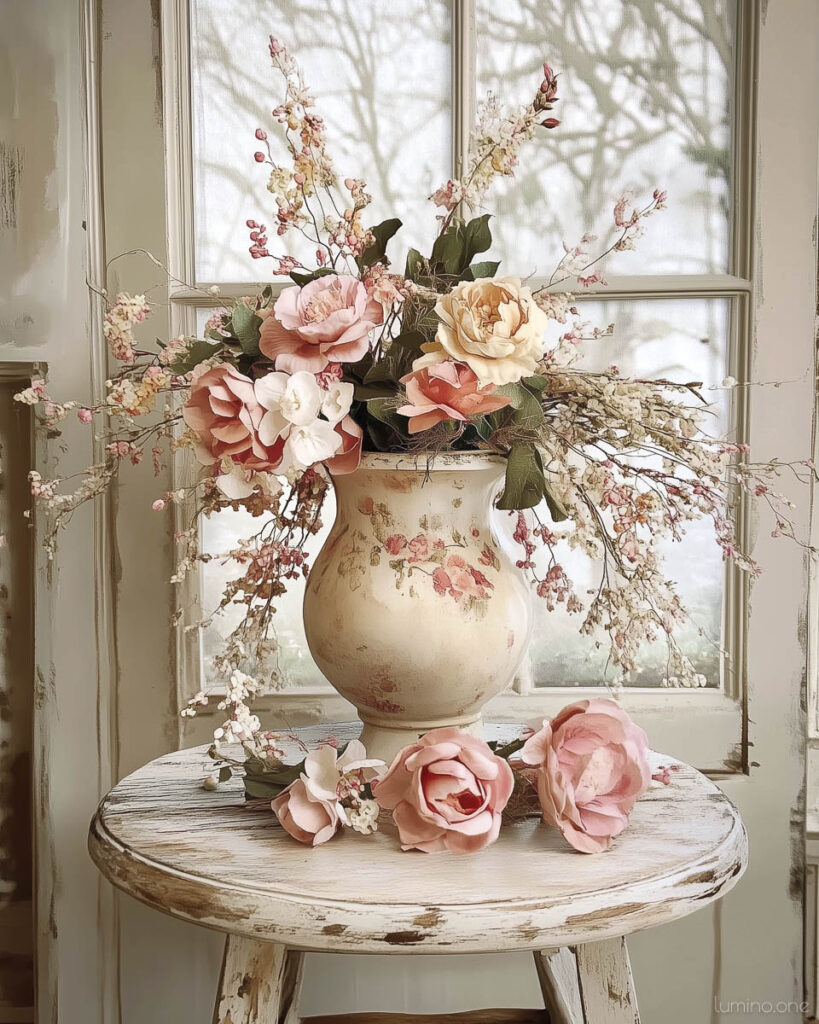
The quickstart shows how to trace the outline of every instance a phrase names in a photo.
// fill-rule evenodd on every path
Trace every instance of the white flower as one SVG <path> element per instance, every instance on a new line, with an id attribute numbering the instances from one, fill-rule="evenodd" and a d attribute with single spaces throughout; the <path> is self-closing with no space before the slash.
<path id="1" fill-rule="evenodd" d="M 292 374 L 275 371 L 256 381 L 254 388 L 257 400 L 270 413 L 279 413 L 288 423 L 299 426 L 307 425 L 319 415 L 322 403 L 322 394 L 314 375 L 306 371 L 298 371 Z M 263 419 L 259 429 L 260 437 L 267 415 Z"/>
<path id="2" fill-rule="evenodd" d="M 313 800 L 334 803 L 341 822 L 355 826 L 352 820 L 352 815 L 363 810 L 362 823 L 367 820 L 371 826 L 372 809 L 367 810 L 365 805 L 376 802 L 357 799 L 360 786 L 383 776 L 388 768 L 384 761 L 373 759 L 367 759 L 365 746 L 358 740 L 353 740 L 347 746 L 340 758 L 336 749 L 328 745 L 313 750 L 305 758 L 301 778 L 309 795 Z M 343 806 L 340 800 L 352 798 L 353 812 Z M 377 817 L 377 805 L 375 805 L 375 816 Z M 376 830 L 370 826 L 369 831 Z"/>
<path id="3" fill-rule="evenodd" d="M 377 831 L 378 823 L 379 806 L 375 800 L 363 800 L 358 803 L 356 807 L 349 812 L 348 817 L 350 826 L 357 832 L 367 835 Z"/>
<path id="4" fill-rule="evenodd" d="M 293 426 L 285 444 L 282 461 L 284 466 L 295 465 L 304 469 L 330 458 L 341 448 L 342 439 L 331 424 L 323 420 L 316 420 L 304 426 Z"/>
<path id="5" fill-rule="evenodd" d="M 334 425 L 342 420 L 349 412 L 353 399 L 354 387 L 352 383 L 337 381 L 332 384 L 323 394 L 321 406 L 321 411 L 328 421 Z"/>
<path id="6" fill-rule="evenodd" d="M 721 385 L 724 388 L 733 388 L 737 386 L 737 381 L 733 376 L 729 376 L 724 378 Z"/>

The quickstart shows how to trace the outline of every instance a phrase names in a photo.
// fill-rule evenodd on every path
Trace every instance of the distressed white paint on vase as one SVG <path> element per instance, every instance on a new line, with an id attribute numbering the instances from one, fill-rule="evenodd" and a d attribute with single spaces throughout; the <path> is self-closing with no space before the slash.
<path id="1" fill-rule="evenodd" d="M 532 621 L 531 596 L 527 582 L 504 553 L 490 522 L 491 505 L 503 479 L 505 460 L 485 453 L 424 456 L 365 454 L 357 472 L 334 479 L 338 507 L 335 523 L 310 573 L 304 600 L 305 631 L 313 658 L 332 685 L 355 706 L 364 725 L 362 737 L 371 755 L 390 760 L 401 747 L 433 728 L 454 724 L 480 734 L 482 706 L 511 682 L 528 647 Z"/>

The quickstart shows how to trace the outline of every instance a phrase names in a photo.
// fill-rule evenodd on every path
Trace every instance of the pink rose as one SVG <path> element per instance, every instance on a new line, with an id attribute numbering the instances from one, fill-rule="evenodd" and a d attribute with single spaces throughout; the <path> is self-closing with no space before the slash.
<path id="1" fill-rule="evenodd" d="M 373 794 L 380 807 L 392 810 L 403 850 L 417 849 L 427 852 L 449 851 L 455 853 L 471 853 L 486 847 L 497 839 L 501 823 L 501 814 L 513 791 L 514 779 L 508 763 L 495 755 L 484 741 L 453 727 L 432 730 L 417 742 L 400 751 L 383 779 L 373 784 Z"/>
<path id="2" fill-rule="evenodd" d="M 647 756 L 649 748 L 646 735 L 616 703 L 606 699 L 592 699 L 568 706 L 527 741 L 519 754 L 524 762 L 537 767 L 536 779 L 543 820 L 556 826 L 571 845 L 580 852 L 594 853 L 608 849 L 613 838 L 625 829 L 634 804 L 649 786 L 651 775 Z"/>
<path id="3" fill-rule="evenodd" d="M 440 422 L 448 420 L 466 421 L 471 418 L 494 412 L 510 404 L 512 398 L 494 395 L 495 385 L 490 383 L 481 388 L 477 375 L 466 364 L 447 360 L 433 365 L 420 368 L 401 378 L 401 383 L 405 384 L 409 404 L 400 407 L 397 412 L 408 417 L 410 434 L 426 430 Z"/>
<path id="4" fill-rule="evenodd" d="M 365 355 L 369 346 L 368 335 L 383 319 L 383 309 L 377 301 L 369 296 L 363 283 L 353 276 L 331 274 L 316 279 L 303 287 L 293 286 L 282 291 L 274 305 L 273 314 L 265 319 L 260 330 L 260 346 L 262 353 L 274 361 L 277 369 L 292 372 L 303 369 L 313 373 L 322 372 L 331 362 L 356 362 Z"/>
<path id="5" fill-rule="evenodd" d="M 278 429 L 267 429 L 266 409 L 257 398 L 253 381 L 229 365 L 223 364 L 206 370 L 193 379 L 189 398 L 183 410 L 183 417 L 186 423 L 197 435 L 200 445 L 197 455 L 201 462 L 211 465 L 228 455 L 233 462 L 250 470 L 262 472 L 275 468 L 281 461 L 285 438 L 280 436 Z"/>
<path id="6" fill-rule="evenodd" d="M 325 466 L 332 475 L 338 476 L 354 472 L 360 464 L 362 450 L 363 430 L 348 413 L 340 422 L 335 425 L 335 430 L 342 440 L 342 446 L 332 458 L 325 460 Z"/>
<path id="7" fill-rule="evenodd" d="M 271 806 L 282 826 L 292 837 L 301 842 L 312 845 L 320 845 L 333 837 L 341 825 L 336 799 L 325 799 L 312 795 L 302 779 L 297 779 L 272 801 Z"/>

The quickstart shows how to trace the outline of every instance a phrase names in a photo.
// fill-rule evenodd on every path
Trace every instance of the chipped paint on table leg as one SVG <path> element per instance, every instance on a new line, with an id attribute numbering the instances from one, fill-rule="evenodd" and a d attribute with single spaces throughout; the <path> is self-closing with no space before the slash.
<path id="1" fill-rule="evenodd" d="M 579 986 L 585 1024 L 641 1024 L 625 938 L 621 938 L 585 944 L 577 947 L 576 951 Z"/>
<path id="2" fill-rule="evenodd" d="M 279 1006 L 279 1024 L 300 1024 L 299 1005 L 304 973 L 304 953 L 296 950 L 288 950 L 286 954 L 283 983 Z"/>
<path id="3" fill-rule="evenodd" d="M 212 1024 L 275 1024 L 279 1019 L 280 1006 L 287 1004 L 287 1024 L 298 1024 L 295 1009 L 301 972 L 301 954 L 290 955 L 283 945 L 229 935 L 226 941 L 224 957 Z"/>

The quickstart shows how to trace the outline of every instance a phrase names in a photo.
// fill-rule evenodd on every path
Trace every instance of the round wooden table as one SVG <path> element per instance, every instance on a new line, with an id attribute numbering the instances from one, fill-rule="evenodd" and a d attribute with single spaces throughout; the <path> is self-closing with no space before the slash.
<path id="1" fill-rule="evenodd" d="M 214 1020 L 218 1024 L 296 1024 L 303 951 L 433 954 L 532 950 L 547 1011 L 488 1011 L 457 1020 L 597 1024 L 635 1024 L 639 1019 L 624 936 L 694 912 L 725 894 L 741 876 L 747 861 L 747 836 L 737 810 L 717 786 L 691 767 L 654 754 L 654 766 L 670 766 L 670 784 L 651 789 L 635 807 L 628 830 L 603 855 L 576 854 L 556 831 L 532 819 L 503 827 L 498 842 L 478 853 L 464 856 L 400 852 L 393 824 L 382 814 L 381 830 L 369 838 L 347 831 L 321 847 L 308 848 L 289 838 L 272 815 L 245 809 L 241 779 L 235 778 L 209 793 L 201 785 L 211 768 L 203 746 L 160 757 L 126 778 L 106 796 L 92 822 L 89 841 L 91 855 L 104 875 L 124 892 L 168 914 L 229 933 Z M 360 728 L 349 724 L 299 729 L 301 741 L 315 745 L 331 733 L 344 742 Z M 320 1020 L 405 1021 L 405 1016 L 365 1014 Z M 488 726 L 494 735 L 508 739 L 510 727 Z"/>

